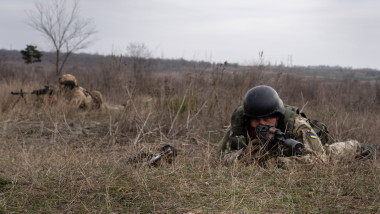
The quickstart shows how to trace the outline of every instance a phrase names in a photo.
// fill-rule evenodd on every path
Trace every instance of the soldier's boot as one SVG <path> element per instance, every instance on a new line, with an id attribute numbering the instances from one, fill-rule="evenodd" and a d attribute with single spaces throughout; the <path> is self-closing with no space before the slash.
<path id="1" fill-rule="evenodd" d="M 361 147 L 361 154 L 360 154 L 355 157 L 357 159 L 371 159 L 371 160 L 375 158 L 376 154 L 376 149 L 372 146 L 368 144 L 366 144 L 360 143 Z"/>

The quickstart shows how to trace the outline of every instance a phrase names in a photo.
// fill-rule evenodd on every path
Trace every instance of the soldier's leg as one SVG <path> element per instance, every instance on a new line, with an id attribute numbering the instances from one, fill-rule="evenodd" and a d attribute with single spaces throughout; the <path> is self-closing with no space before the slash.
<path id="1" fill-rule="evenodd" d="M 326 146 L 326 153 L 329 157 L 330 164 L 331 163 L 336 163 L 344 161 L 350 161 L 354 160 L 357 156 L 361 154 L 362 150 L 362 146 L 361 145 L 358 141 L 354 140 L 350 140 L 342 142 L 337 142 L 330 145 Z"/>
<path id="2" fill-rule="evenodd" d="M 326 163 L 324 156 L 325 155 L 306 154 L 301 156 L 281 157 L 277 157 L 276 161 L 279 168 L 288 169 L 298 166 L 308 167 L 315 166 Z"/>
<path id="3" fill-rule="evenodd" d="M 105 110 L 109 112 L 113 112 L 118 113 L 123 111 L 124 109 L 125 111 L 125 107 L 121 105 L 116 105 L 105 103 L 103 103 L 100 108 L 101 110 Z"/>

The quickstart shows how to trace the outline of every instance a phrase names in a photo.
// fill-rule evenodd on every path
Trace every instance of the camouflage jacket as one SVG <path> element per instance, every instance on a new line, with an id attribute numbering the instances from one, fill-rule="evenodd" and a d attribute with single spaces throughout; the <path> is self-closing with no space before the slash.
<path id="1" fill-rule="evenodd" d="M 69 90 L 65 89 L 64 89 L 60 91 L 62 96 L 67 100 L 72 107 L 83 109 L 99 109 L 103 103 L 103 99 L 101 93 L 97 91 L 91 91 L 93 92 L 88 91 L 82 87 L 80 86 L 79 86 Z"/>
<path id="2" fill-rule="evenodd" d="M 298 108 L 293 106 L 285 105 L 285 115 L 279 119 L 277 128 L 278 128 L 285 133 L 287 138 L 292 138 L 304 144 L 306 148 L 310 149 L 317 153 L 324 153 L 323 144 L 330 144 L 331 141 L 327 133 L 327 129 L 325 125 L 315 120 L 311 121 L 307 118 L 305 114 L 299 112 Z M 225 132 L 220 149 L 221 152 L 226 152 L 236 150 L 240 150 L 248 145 L 248 124 L 247 120 L 244 116 L 244 111 L 243 106 L 238 106 L 232 115 L 230 127 Z"/>

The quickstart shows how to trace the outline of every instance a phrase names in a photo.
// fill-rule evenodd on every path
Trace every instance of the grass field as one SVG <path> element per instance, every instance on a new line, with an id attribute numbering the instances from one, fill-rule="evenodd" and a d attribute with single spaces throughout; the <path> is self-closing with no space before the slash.
<path id="1" fill-rule="evenodd" d="M 126 71 L 105 79 L 91 80 L 91 77 L 108 73 L 100 70 L 100 74 L 74 73 L 85 88 L 102 90 L 106 102 L 113 105 L 125 104 L 124 110 L 119 112 L 109 111 L 79 111 L 64 105 L 49 105 L 47 101 L 41 102 L 31 95 L 26 95 L 26 104 L 22 98 L 16 102 L 19 97 L 10 95 L 10 91 L 22 88 L 27 91 L 40 87 L 41 81 L 36 78 L 7 78 L 0 82 L 0 146 L 0 213 L 6 213 L 380 213 L 380 169 L 378 160 L 370 161 L 359 161 L 335 166 L 325 165 L 309 167 L 301 166 L 287 170 L 240 165 L 221 166 L 217 151 L 224 131 L 229 124 L 231 113 L 242 101 L 245 92 L 254 85 L 266 84 L 276 88 L 285 103 L 302 107 L 309 117 L 326 123 L 332 135 L 337 141 L 351 138 L 380 148 L 378 140 L 380 127 L 380 83 L 375 81 L 322 80 L 318 78 L 305 78 L 293 75 L 289 72 L 269 73 L 253 68 L 234 72 L 226 68 L 216 68 L 212 71 L 195 70 L 187 72 L 152 73 L 144 79 Z M 165 164 L 159 167 L 133 167 L 128 159 L 143 151 L 154 151 L 166 143 L 178 148 L 178 156 L 173 164 Z"/>

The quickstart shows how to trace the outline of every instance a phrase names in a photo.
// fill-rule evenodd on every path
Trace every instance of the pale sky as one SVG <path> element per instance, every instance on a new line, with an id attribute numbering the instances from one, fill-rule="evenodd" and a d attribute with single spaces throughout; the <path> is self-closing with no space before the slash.
<path id="1" fill-rule="evenodd" d="M 258 52 L 263 50 L 265 61 L 274 64 L 288 64 L 290 57 L 293 65 L 324 65 L 360 68 L 369 68 L 380 69 L 380 1 L 376 0 L 106 0 L 81 0 L 80 5 L 82 18 L 92 18 L 97 29 L 96 39 L 90 47 L 80 52 L 107 54 L 125 54 L 129 43 L 144 43 L 152 53 L 153 57 L 174 58 L 184 58 L 190 60 L 199 60 L 215 62 L 235 62 L 241 64 L 250 64 L 257 63 L 259 59 Z M 52 50 L 49 42 L 40 34 L 26 24 L 27 17 L 26 12 L 34 9 L 34 2 L 30 0 L 0 0 L 0 49 L 23 49 L 28 44 L 37 45 L 39 49 L 46 51 Z M 47 2 L 52 0 L 39 0 L 39 2 Z"/>

